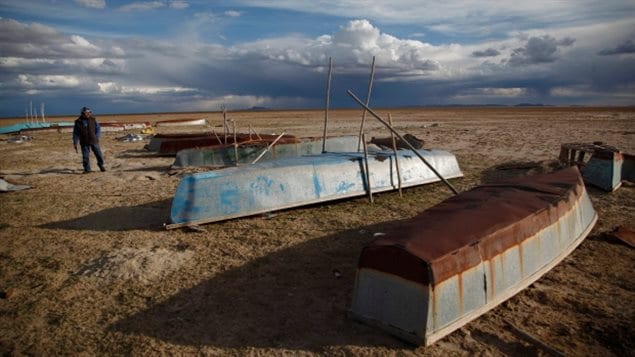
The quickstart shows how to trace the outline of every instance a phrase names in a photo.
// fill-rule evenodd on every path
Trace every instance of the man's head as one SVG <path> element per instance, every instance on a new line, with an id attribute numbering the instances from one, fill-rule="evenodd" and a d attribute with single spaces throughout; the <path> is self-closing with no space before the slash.
<path id="1" fill-rule="evenodd" d="M 81 114 L 87 117 L 91 116 L 92 113 L 90 108 L 86 107 L 83 107 L 81 110 Z"/>

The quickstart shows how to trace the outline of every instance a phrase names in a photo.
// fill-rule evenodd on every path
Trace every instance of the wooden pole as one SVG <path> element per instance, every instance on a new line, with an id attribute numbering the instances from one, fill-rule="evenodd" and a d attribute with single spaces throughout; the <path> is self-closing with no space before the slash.
<path id="1" fill-rule="evenodd" d="M 233 140 L 234 146 L 235 162 L 236 167 L 238 164 L 238 147 L 236 131 L 236 123 L 233 119 L 232 121 L 233 127 Z"/>
<path id="2" fill-rule="evenodd" d="M 402 196 L 402 185 L 400 173 L 399 163 L 397 150 L 396 141 L 394 135 L 394 134 L 391 130 L 391 136 L 393 149 L 395 156 L 395 163 L 397 175 L 398 183 L 398 191 L 401 198 Z M 393 125 L 391 113 L 388 114 L 389 123 L 391 126 Z"/>
<path id="3" fill-rule="evenodd" d="M 262 152 L 261 153 L 256 159 L 252 161 L 252 164 L 254 164 L 262 158 L 278 141 L 282 138 L 286 131 L 284 131 Z"/>
<path id="4" fill-rule="evenodd" d="M 254 130 L 255 135 L 257 136 L 258 140 L 262 140 L 262 137 L 258 134 L 259 133 Z"/>
<path id="5" fill-rule="evenodd" d="M 373 56 L 370 76 L 366 100 L 366 106 L 369 106 L 374 76 L 375 66 L 375 56 Z M 363 132 L 366 116 L 367 111 L 364 108 L 362 115 L 362 119 L 360 127 L 358 143 L 358 151 L 360 151 L 361 147 L 362 134 Z"/>
<path id="6" fill-rule="evenodd" d="M 328 118 L 330 99 L 330 90 L 332 70 L 332 57 L 329 57 L 329 67 L 326 86 L 325 110 L 324 126 L 323 133 L 322 153 L 326 152 L 326 147 L 325 149 L 326 142 L 327 130 Z"/>
<path id="7" fill-rule="evenodd" d="M 226 108 L 223 104 L 223 119 L 224 137 L 224 144 L 227 144 L 227 135 L 228 129 L 226 113 Z"/>
<path id="8" fill-rule="evenodd" d="M 222 141 L 215 131 L 213 127 L 212 129 L 212 132 L 215 136 L 218 141 L 219 145 L 220 143 L 221 145 Z"/>
<path id="9" fill-rule="evenodd" d="M 367 111 L 388 128 L 400 139 L 412 150 L 414 154 L 420 158 L 426 165 L 440 180 L 446 184 L 455 195 L 459 192 L 444 178 L 439 174 L 436 170 L 410 143 L 406 140 L 388 123 L 383 119 L 376 113 L 362 102 L 352 91 L 348 90 L 347 89 L 347 93 L 360 105 L 364 107 Z"/>
<path id="10" fill-rule="evenodd" d="M 362 134 L 362 138 L 364 155 L 365 170 L 366 180 L 368 191 L 368 196 L 370 203 L 373 203 L 372 188 L 371 186 L 370 175 L 368 160 L 368 154 L 366 142 L 365 138 L 365 134 Z"/>

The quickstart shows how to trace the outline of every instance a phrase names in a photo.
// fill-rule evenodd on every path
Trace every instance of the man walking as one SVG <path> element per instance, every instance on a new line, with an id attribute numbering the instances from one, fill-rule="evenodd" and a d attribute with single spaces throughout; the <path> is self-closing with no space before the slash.
<path id="1" fill-rule="evenodd" d="M 90 162 L 89 158 L 91 149 L 93 151 L 99 167 L 102 172 L 107 170 L 105 169 L 103 155 L 99 146 L 100 126 L 96 119 L 92 115 L 91 108 L 83 107 L 79 118 L 75 120 L 73 134 L 73 144 L 76 152 L 78 152 L 77 145 L 79 141 L 82 152 L 82 161 L 85 174 L 91 172 Z"/>

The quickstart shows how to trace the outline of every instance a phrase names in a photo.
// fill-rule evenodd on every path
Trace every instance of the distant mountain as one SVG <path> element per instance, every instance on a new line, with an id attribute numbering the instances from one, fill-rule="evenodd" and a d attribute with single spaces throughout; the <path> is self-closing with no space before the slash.
<path id="1" fill-rule="evenodd" d="M 540 103 L 520 103 L 513 106 L 518 107 L 539 107 L 546 106 Z"/>

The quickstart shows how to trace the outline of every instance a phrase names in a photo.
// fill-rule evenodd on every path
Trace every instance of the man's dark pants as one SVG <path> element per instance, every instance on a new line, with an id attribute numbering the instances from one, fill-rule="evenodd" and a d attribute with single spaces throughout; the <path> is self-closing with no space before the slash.
<path id="1" fill-rule="evenodd" d="M 84 171 L 87 172 L 91 171 L 89 156 L 90 158 L 90 151 L 92 150 L 96 158 L 98 166 L 103 170 L 104 166 L 104 162 L 103 155 L 100 148 L 99 144 L 93 144 L 89 145 L 81 145 Z"/>

